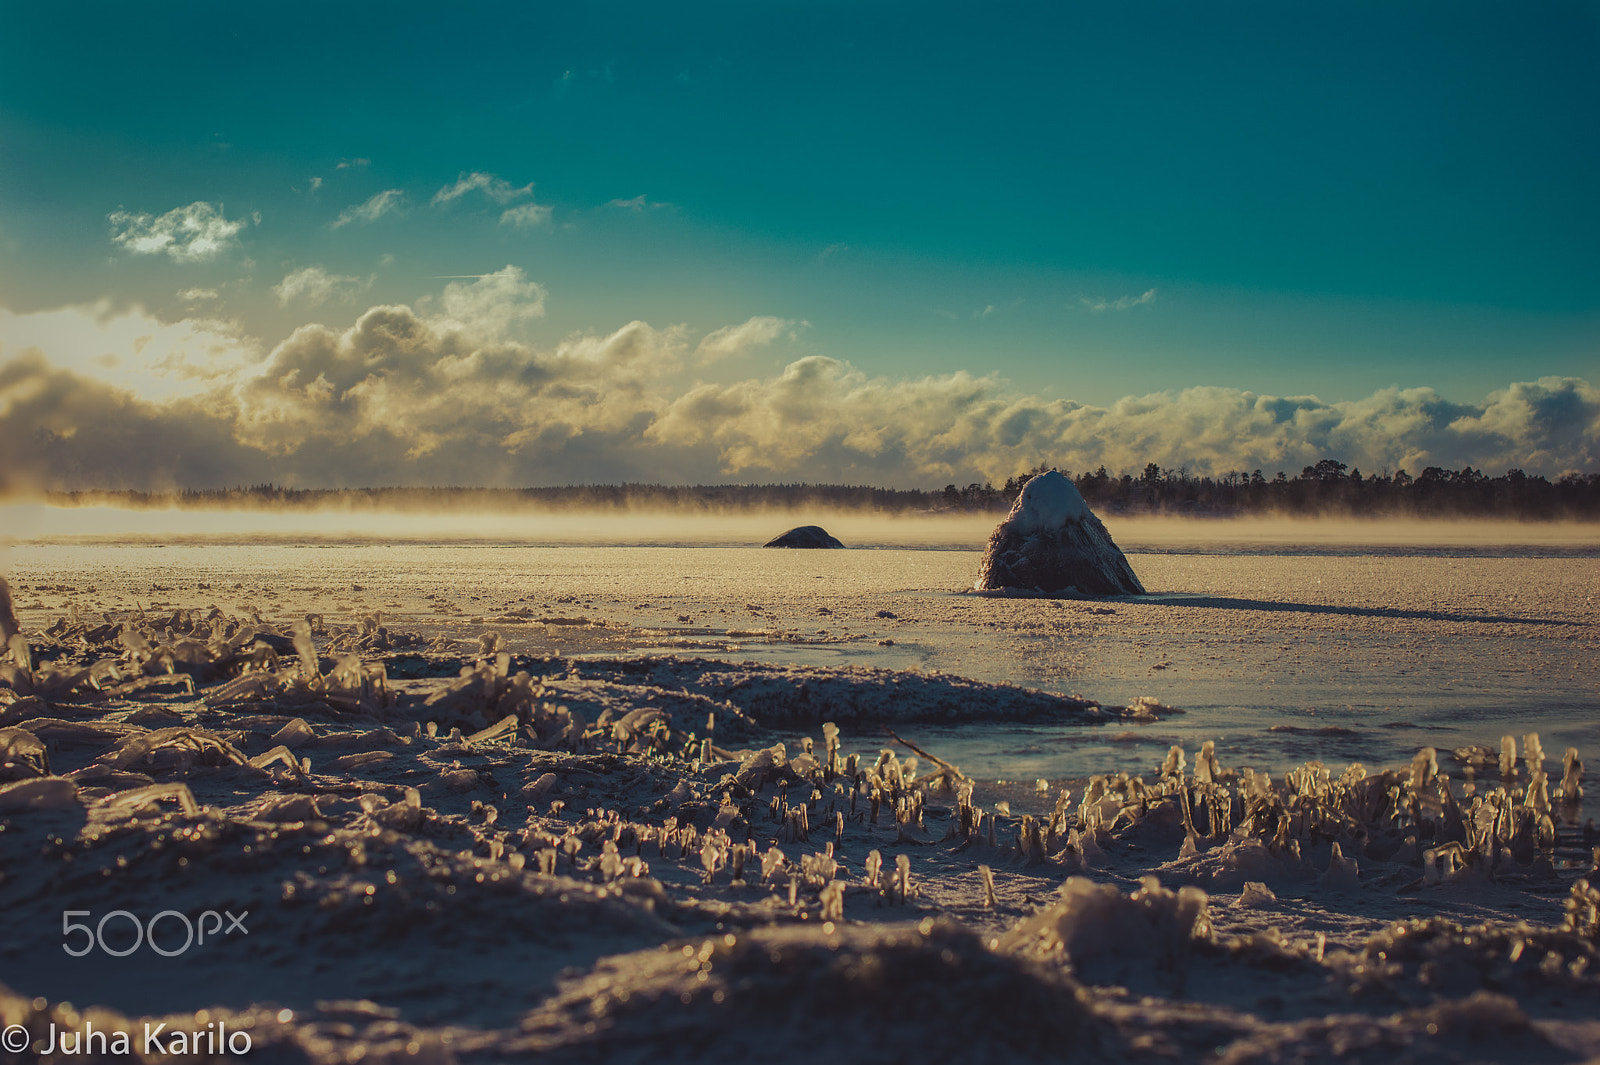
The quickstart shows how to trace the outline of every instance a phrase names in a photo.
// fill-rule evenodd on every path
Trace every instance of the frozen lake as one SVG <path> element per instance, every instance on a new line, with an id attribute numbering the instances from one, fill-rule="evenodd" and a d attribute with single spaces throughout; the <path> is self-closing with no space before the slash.
<path id="1" fill-rule="evenodd" d="M 1534 768 L 1555 774 L 1568 745 L 1592 759 L 1600 729 L 1596 644 L 1600 546 L 1582 530 L 1280 526 L 1112 524 L 1150 595 L 1087 602 L 970 595 L 988 519 L 828 526 L 855 549 L 788 552 L 747 547 L 794 523 L 638 521 L 601 530 L 555 521 L 518 540 L 506 517 L 319 516 L 320 524 L 202 515 L 26 513 L 0 511 L 13 542 L 0 558 L 29 631 L 76 613 L 97 656 L 114 650 L 97 621 L 144 616 L 165 640 L 202 631 L 180 609 L 285 624 L 311 613 L 342 626 L 367 617 L 440 646 L 387 661 L 399 681 L 383 696 L 296 659 L 186 691 L 154 675 L 41 707 L 5 692 L 14 735 L 48 744 L 52 782 L 12 781 L 10 796 L 53 787 L 61 799 L 0 815 L 0 902 L 18 929 L 0 948 L 0 1006 L 21 1017 L 58 1001 L 106 1005 L 134 1017 L 186 1015 L 252 1030 L 268 1046 L 316 1040 L 327 1060 L 379 1060 L 450 1039 L 465 1062 L 530 1058 L 550 1033 L 613 1013 L 629 1047 L 660 1038 L 659 1013 L 758 1047 L 773 1031 L 763 1002 L 821 1017 L 860 997 L 867 1028 L 952 993 L 946 1012 L 991 1019 L 999 1002 L 1067 1003 L 1050 973 L 1069 963 L 1085 1006 L 1143 1060 L 1309 1060 L 1331 1045 L 1392 1048 L 1414 1060 L 1592 1060 L 1599 1045 L 1593 937 L 1592 804 L 1562 799 L 1541 822 Z M 186 953 L 63 953 L 60 913 L 152 922 L 229 908 L 250 914 L 249 937 Z M 998 688 L 918 679 L 933 671 L 1074 693 L 1117 707 L 1145 695 L 1184 712 L 1148 722 L 1025 724 L 992 720 L 992 710 L 1025 702 Z M 864 760 L 843 778 L 809 758 L 780 763 L 742 711 L 820 737 L 821 722 L 782 706 L 844 706 L 886 677 L 836 753 Z M 1448 782 L 1409 768 L 1416 747 L 1457 748 L 1540 732 L 1543 758 L 1491 773 L 1440 757 Z M 877 759 L 884 723 L 974 778 L 952 794 Z M 571 660 L 641 655 L 894 670 L 865 679 L 809 669 L 571 666 Z M 550 679 L 536 694 L 489 665 L 455 678 L 488 631 Z M 960 692 L 955 726 L 902 723 L 928 690 Z M 206 737 L 259 767 L 185 761 Z M 1156 771 L 1175 742 L 1197 773 Z M 1086 786 L 1083 777 L 1121 768 L 1142 779 Z M 1217 774 L 1199 774 L 1203 741 L 1216 740 Z M 1333 777 L 1285 771 L 1310 758 L 1329 764 Z M 725 1014 L 687 1013 L 706 988 Z M 710 712 L 721 749 L 694 740 Z M 849 972 L 908 974 L 842 986 Z M 1340 775 L 1352 760 L 1397 773 Z"/>
<path id="2" fill-rule="evenodd" d="M 1111 706 L 1150 696 L 1185 713 L 1137 728 L 1001 724 L 911 728 L 902 733 L 983 779 L 1033 783 L 1114 770 L 1149 771 L 1171 745 L 1216 740 L 1226 763 L 1280 771 L 1307 759 L 1384 765 L 1406 760 L 1420 746 L 1449 748 L 1538 731 L 1547 750 L 1600 747 L 1600 676 L 1596 596 L 1600 589 L 1600 537 L 1572 528 L 1301 524 L 1109 523 L 1151 595 L 1094 602 L 988 598 L 965 594 L 977 572 L 982 538 L 994 517 L 829 525 L 862 550 L 790 551 L 698 544 L 758 541 L 775 520 L 661 519 L 630 526 L 655 547 L 597 536 L 578 519 L 549 519 L 537 547 L 515 539 L 506 517 L 377 521 L 373 518 L 260 516 L 244 523 L 219 515 L 123 515 L 120 523 L 84 524 L 84 515 L 41 509 L 7 517 L 21 535 L 5 557 L 24 624 L 39 627 L 72 608 L 119 617 L 130 611 L 214 606 L 280 620 L 312 612 L 342 620 L 378 611 L 392 628 L 466 639 L 497 630 L 512 651 L 582 655 L 669 653 L 737 660 L 936 671 L 1081 695 Z"/>

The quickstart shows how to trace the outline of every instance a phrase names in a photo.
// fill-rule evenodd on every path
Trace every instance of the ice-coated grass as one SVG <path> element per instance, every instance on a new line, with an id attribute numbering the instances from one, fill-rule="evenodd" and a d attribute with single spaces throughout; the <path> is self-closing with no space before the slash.
<path id="1" fill-rule="evenodd" d="M 895 682 L 978 716 L 1008 690 L 880 671 L 865 685 L 856 672 L 615 661 L 593 665 L 513 654 L 489 635 L 440 654 L 387 625 L 382 650 L 365 627 L 169 612 L 110 624 L 67 618 L 11 647 L 1 687 L 0 898 L 19 933 L 0 953 L 11 992 L 0 991 L 0 1015 L 35 1027 L 83 1016 L 62 1001 L 116 1005 L 123 1024 L 170 1015 L 176 1024 L 249 1023 L 259 1048 L 287 1061 L 814 1061 L 820 1043 L 887 1060 L 1315 1060 L 1336 1046 L 1442 1062 L 1471 1049 L 1484 1061 L 1600 1048 L 1589 1005 L 1600 991 L 1599 916 L 1577 750 L 1555 764 L 1530 734 L 1500 745 L 1421 750 L 1400 766 L 1336 770 L 1314 761 L 1278 775 L 1232 764 L 1224 745 L 1175 746 L 1147 769 L 1029 787 L 1033 812 L 1012 814 L 993 789 L 926 749 L 862 743 L 822 715 L 831 700 L 867 721 L 891 713 Z M 69 968 L 58 947 L 60 909 L 232 907 L 252 911 L 249 947 L 206 968 Z M 760 721 L 788 681 L 807 712 Z"/>

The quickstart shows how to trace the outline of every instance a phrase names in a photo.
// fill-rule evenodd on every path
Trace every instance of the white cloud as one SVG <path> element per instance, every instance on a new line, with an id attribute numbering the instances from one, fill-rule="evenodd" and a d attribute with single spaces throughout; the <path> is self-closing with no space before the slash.
<path id="1" fill-rule="evenodd" d="M 710 333 L 703 338 L 696 349 L 696 359 L 702 365 L 747 353 L 751 348 L 769 344 L 786 334 L 793 340 L 797 322 L 772 316 L 758 316 L 738 325 L 724 327 Z"/>
<path id="2" fill-rule="evenodd" d="M 509 265 L 496 272 L 479 276 L 469 284 L 454 280 L 445 287 L 440 298 L 444 317 L 474 330 L 498 335 L 504 333 L 512 323 L 544 316 L 546 292 L 542 285 L 528 280 L 519 268 Z"/>
<path id="3" fill-rule="evenodd" d="M 357 168 L 364 168 L 370 165 L 371 160 L 367 158 L 354 158 L 350 159 L 342 159 L 336 165 L 335 169 L 339 170 Z"/>
<path id="4" fill-rule="evenodd" d="M 177 298 L 185 302 L 197 303 L 213 301 L 219 298 L 219 291 L 214 288 L 191 287 L 177 292 Z"/>
<path id="5" fill-rule="evenodd" d="M 529 203 L 507 209 L 500 215 L 500 223 L 518 228 L 532 228 L 549 224 L 552 216 L 552 208 L 535 203 Z"/>
<path id="6" fill-rule="evenodd" d="M 165 254 L 177 261 L 196 262 L 213 259 L 228 247 L 238 245 L 238 234 L 249 224 L 250 219 L 227 220 L 220 205 L 199 201 L 187 206 L 174 209 L 159 216 L 116 210 L 107 216 L 112 228 L 111 238 L 113 243 L 135 254 Z M 257 213 L 251 218 L 258 223 L 260 218 Z"/>
<path id="7" fill-rule="evenodd" d="M 1511 467 L 1552 472 L 1600 467 L 1600 390 L 1577 378 L 1549 378 L 1511 386 L 1481 406 L 1450 404 L 1430 389 L 1386 390 L 1356 401 L 1325 403 L 1313 397 L 1270 397 L 1235 389 L 1206 387 L 1127 397 L 1104 409 L 1019 395 L 995 377 L 974 378 L 964 373 L 917 379 L 868 378 L 846 363 L 816 355 L 793 363 L 775 378 L 698 386 L 676 398 L 648 432 L 651 439 L 670 448 L 713 447 L 726 475 L 792 474 L 922 482 L 978 476 L 1002 478 L 1043 461 L 1072 469 L 1136 469 L 1149 461 L 1202 473 L 1257 468 L 1293 472 L 1330 455 L 1366 470 L 1469 464 L 1498 472 Z"/>
<path id="8" fill-rule="evenodd" d="M 1080 296 L 1080 302 L 1084 307 L 1092 312 L 1098 313 L 1110 310 L 1125 311 L 1141 305 L 1146 305 L 1154 302 L 1158 293 L 1158 289 L 1150 288 L 1138 296 L 1124 296 L 1114 299 Z"/>
<path id="9" fill-rule="evenodd" d="M 343 332 L 318 325 L 303 326 L 273 351 L 262 368 L 237 388 L 240 436 L 252 445 L 288 457 L 307 448 L 350 449 L 382 467 L 390 481 L 424 458 L 465 483 L 503 482 L 508 467 L 535 467 L 579 438 L 609 438 L 619 453 L 639 446 L 639 432 L 662 406 L 657 382 L 681 366 L 683 341 L 680 329 L 659 330 L 635 321 L 609 334 L 573 336 L 551 350 L 540 350 L 495 332 L 528 306 L 526 284 L 510 269 L 445 295 L 446 314 L 420 314 L 407 306 L 374 306 Z M 500 299 L 508 308 L 483 314 L 484 306 Z"/>
<path id="10" fill-rule="evenodd" d="M 331 224 L 331 228 L 339 228 L 354 222 L 369 223 L 375 221 L 386 214 L 399 210 L 404 204 L 404 191 L 397 189 L 388 189 L 377 194 L 361 204 L 348 207 L 341 212 L 335 221 Z"/>
<path id="11" fill-rule="evenodd" d="M 502 206 L 532 193 L 533 183 L 520 187 L 514 187 L 507 181 L 495 175 L 482 172 L 462 172 L 454 185 L 442 187 L 432 198 L 431 204 L 437 206 L 454 201 L 473 191 L 480 191 L 487 197 Z"/>
<path id="12" fill-rule="evenodd" d="M 817 355 L 793 360 L 779 372 L 726 383 L 688 383 L 695 363 L 772 343 L 804 324 L 763 316 L 713 331 L 695 343 L 681 327 L 657 328 L 641 321 L 543 346 L 517 338 L 517 325 L 544 312 L 545 289 L 510 267 L 451 283 L 426 302 L 373 306 L 334 325 L 306 323 L 269 350 L 228 324 L 199 317 L 168 323 L 140 309 L 101 304 L 20 315 L 0 310 L 0 479 L 24 477 L 53 487 L 247 483 L 362 484 L 409 483 L 521 484 L 568 480 L 691 482 L 726 477 L 934 486 L 1005 477 L 1043 462 L 1072 470 L 1138 471 L 1147 461 L 1207 474 L 1239 469 L 1294 472 L 1328 456 L 1372 472 L 1403 467 L 1415 475 L 1428 465 L 1537 472 L 1600 471 L 1600 388 L 1574 377 L 1517 382 L 1477 403 L 1452 403 L 1428 388 L 1388 389 L 1341 403 L 1215 387 L 1129 396 L 1104 407 L 1028 396 L 996 377 L 960 373 L 912 378 L 872 376 L 842 361 Z"/>
<path id="13" fill-rule="evenodd" d="M 329 273 L 321 266 L 313 265 L 288 273 L 272 290 L 280 305 L 285 306 L 297 298 L 304 298 L 314 307 L 333 300 L 348 302 L 357 294 L 370 288 L 375 281 L 375 274 L 364 278 Z"/>

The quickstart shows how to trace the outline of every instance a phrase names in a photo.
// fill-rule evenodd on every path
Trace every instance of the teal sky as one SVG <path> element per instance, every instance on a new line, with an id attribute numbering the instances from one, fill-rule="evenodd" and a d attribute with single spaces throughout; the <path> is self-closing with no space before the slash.
<path id="1" fill-rule="evenodd" d="M 439 309 L 446 285 L 514 267 L 537 301 L 496 328 L 543 367 L 574 336 L 608 336 L 637 320 L 678 338 L 673 374 L 651 382 L 654 420 L 697 386 L 773 385 L 795 361 L 816 355 L 891 393 L 907 381 L 994 375 L 1001 404 L 1064 402 L 1111 410 L 1122 398 L 1202 388 L 1348 404 L 1418 388 L 1479 418 L 1513 384 L 1558 378 L 1581 410 L 1524 452 L 1413 442 L 1367 461 L 1516 461 L 1554 471 L 1595 468 L 1594 388 L 1600 350 L 1600 6 L 1475 4 L 754 4 L 434 5 L 13 4 L 0 43 L 0 308 L 36 327 L 0 331 L 0 365 L 33 345 L 50 364 L 96 380 L 83 339 L 30 317 L 73 306 L 207 324 L 262 360 L 308 322 L 348 331 L 370 305 Z M 1006 431 L 991 423 L 988 437 L 962 446 L 902 440 L 891 455 L 826 435 L 809 458 L 737 464 L 731 443 L 701 432 L 658 477 L 873 474 L 909 481 L 1005 468 Z M 192 205 L 221 226 L 217 248 L 139 245 Z M 706 334 L 758 318 L 783 323 L 716 362 L 689 357 Z M 1272 460 L 1259 446 L 1190 448 L 1177 439 L 1149 447 L 1205 466 Z M 595 477 L 653 471 L 582 425 Z M 504 476 L 560 482 L 555 451 Z M 160 390 L 109 376 L 102 383 L 154 401 Z M 1078 440 L 1062 429 L 1034 448 Z"/>

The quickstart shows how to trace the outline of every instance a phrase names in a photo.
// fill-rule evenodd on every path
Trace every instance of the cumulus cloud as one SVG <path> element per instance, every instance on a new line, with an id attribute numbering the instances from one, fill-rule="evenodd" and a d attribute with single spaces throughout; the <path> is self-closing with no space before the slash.
<path id="1" fill-rule="evenodd" d="M 1073 470 L 1136 471 L 1148 462 L 1215 474 L 1237 469 L 1294 472 L 1327 456 L 1367 470 L 1472 465 L 1495 473 L 1513 467 L 1549 474 L 1600 469 L 1600 390 L 1586 380 L 1558 377 L 1515 383 L 1472 404 L 1449 401 L 1430 389 L 1388 389 L 1340 403 L 1211 386 L 1127 397 L 1105 407 L 1027 396 L 997 377 L 960 373 L 908 378 L 874 375 L 820 354 L 793 360 L 779 372 L 723 383 L 689 383 L 688 374 L 712 349 L 722 356 L 781 337 L 801 324 L 767 316 L 716 330 L 695 342 L 684 329 L 639 322 L 542 345 L 519 338 L 518 324 L 544 313 L 545 289 L 510 266 L 489 275 L 451 281 L 429 300 L 369 307 L 332 324 L 306 323 L 270 349 L 204 319 L 165 323 L 142 311 L 99 305 L 0 318 L 0 476 L 58 488 L 199 486 L 260 481 L 315 485 L 422 483 L 503 485 L 632 480 L 681 482 L 780 478 L 926 486 L 1008 476 L 1043 462 Z"/>
<path id="2" fill-rule="evenodd" d="M 479 191 L 498 204 L 504 205 L 522 197 L 532 195 L 533 183 L 520 187 L 514 187 L 507 181 L 495 175 L 482 172 L 462 172 L 454 185 L 442 187 L 432 198 L 431 205 L 437 206 L 454 201 L 474 191 Z"/>
<path id="3" fill-rule="evenodd" d="M 752 348 L 769 344 L 785 335 L 793 340 L 798 322 L 771 316 L 756 316 L 741 324 L 724 327 L 707 334 L 696 347 L 696 360 L 703 365 L 747 353 Z"/>
<path id="4" fill-rule="evenodd" d="M 238 245 L 238 235 L 252 220 L 259 222 L 259 214 L 247 218 L 227 219 L 220 204 L 198 201 L 187 206 L 173 209 L 159 216 L 118 210 L 108 214 L 112 243 L 137 255 L 164 254 L 179 262 L 199 262 L 213 259 L 226 249 Z"/>
<path id="5" fill-rule="evenodd" d="M 503 333 L 515 322 L 542 317 L 545 309 L 546 292 L 542 285 L 527 279 L 519 268 L 509 265 L 496 272 L 478 276 L 469 284 L 456 280 L 445 286 L 439 301 L 446 318 L 480 332 Z"/>
<path id="6" fill-rule="evenodd" d="M 1158 289 L 1150 288 L 1138 296 L 1124 296 L 1114 299 L 1099 297 L 1080 296 L 1080 302 L 1086 309 L 1096 313 L 1108 311 L 1126 311 L 1138 306 L 1154 303 Z"/>
<path id="7" fill-rule="evenodd" d="M 214 288 L 192 287 L 178 291 L 177 296 L 180 300 L 193 303 L 214 301 L 219 298 L 219 291 Z"/>
<path id="8" fill-rule="evenodd" d="M 424 458 L 476 483 L 498 481 L 507 468 L 534 466 L 579 436 L 618 437 L 619 452 L 636 445 L 644 424 L 660 409 L 658 381 L 681 365 L 684 343 L 681 330 L 659 330 L 635 321 L 609 334 L 572 336 L 551 350 L 541 350 L 507 337 L 504 327 L 541 304 L 543 292 L 510 267 L 471 284 L 448 286 L 440 313 L 426 314 L 403 305 L 372 307 L 344 331 L 316 325 L 302 327 L 272 352 L 261 369 L 237 389 L 240 436 L 254 446 L 285 456 L 299 455 L 310 442 L 334 457 L 344 448 L 386 456 L 396 471 Z"/>
<path id="9" fill-rule="evenodd" d="M 1600 391 L 1579 378 L 1547 378 L 1496 392 L 1482 405 L 1452 405 L 1430 389 L 1388 389 L 1354 402 L 1326 403 L 1314 397 L 1271 397 L 1236 389 L 1204 387 L 1126 398 L 1104 408 L 1018 395 L 997 378 L 957 374 L 909 380 L 867 377 L 846 363 L 816 355 L 793 363 L 774 378 L 695 387 L 675 400 L 649 430 L 651 438 L 666 447 L 710 447 L 727 475 L 806 472 L 809 477 L 845 474 L 917 482 L 982 476 L 999 479 L 1043 461 L 1073 469 L 1136 469 L 1147 462 L 1217 474 L 1236 469 L 1297 470 L 1324 457 L 1336 457 L 1367 470 L 1467 465 L 1496 470 L 1516 467 L 1553 473 L 1600 466 Z"/>
<path id="10" fill-rule="evenodd" d="M 370 288 L 375 281 L 375 275 L 362 278 L 346 275 L 331 274 L 321 266 L 313 265 L 288 273 L 272 290 L 280 305 L 285 306 L 296 299 L 303 298 L 314 307 L 334 300 L 349 302 L 358 294 Z"/>
<path id="11" fill-rule="evenodd" d="M 405 197 L 403 191 L 398 189 L 387 189 L 375 195 L 363 203 L 345 208 L 330 226 L 336 229 L 356 222 L 369 223 L 398 210 L 403 206 Z"/>

